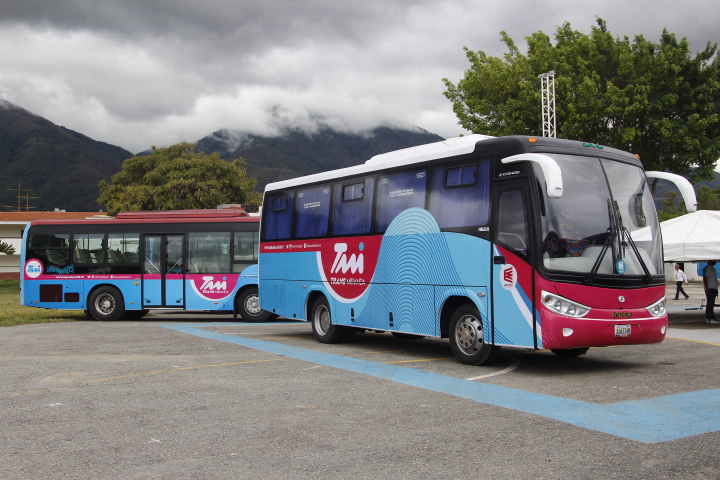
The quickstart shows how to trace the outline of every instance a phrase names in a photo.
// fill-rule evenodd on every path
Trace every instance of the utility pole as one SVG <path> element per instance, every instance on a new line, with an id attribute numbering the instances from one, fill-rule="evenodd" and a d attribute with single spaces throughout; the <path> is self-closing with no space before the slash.
<path id="1" fill-rule="evenodd" d="M 556 137 L 555 95 L 555 71 L 549 71 L 551 72 L 541 74 L 538 76 L 541 80 L 541 98 L 542 120 L 543 137 Z"/>

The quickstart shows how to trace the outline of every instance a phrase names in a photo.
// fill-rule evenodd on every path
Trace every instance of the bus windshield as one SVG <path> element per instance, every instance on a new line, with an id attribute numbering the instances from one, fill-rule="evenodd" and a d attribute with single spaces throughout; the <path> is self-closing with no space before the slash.
<path id="1" fill-rule="evenodd" d="M 635 166 L 621 162 L 602 158 L 565 155 L 551 155 L 561 168 L 563 179 L 563 196 L 559 198 L 548 198 L 540 188 L 540 208 L 542 235 L 542 265 L 548 270 L 587 274 L 592 278 L 595 274 L 606 275 L 662 275 L 662 246 L 654 203 L 642 170 Z M 539 181 L 544 184 L 543 174 L 539 166 L 533 166 Z"/>

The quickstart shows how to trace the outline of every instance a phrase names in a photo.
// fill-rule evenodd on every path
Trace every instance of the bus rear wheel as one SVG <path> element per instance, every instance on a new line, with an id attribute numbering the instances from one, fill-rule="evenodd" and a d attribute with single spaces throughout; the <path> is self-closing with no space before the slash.
<path id="1" fill-rule="evenodd" d="M 312 330 L 315 337 L 319 342 L 328 344 L 333 343 L 338 343 L 347 339 L 348 341 L 350 336 L 347 327 L 336 325 L 333 324 L 328 302 L 325 297 L 321 297 L 314 302 L 311 313 Z"/>
<path id="2" fill-rule="evenodd" d="M 259 296 L 257 287 L 248 287 L 237 295 L 235 302 L 235 308 L 237 313 L 241 316 L 244 321 L 261 323 L 266 321 L 271 318 L 272 314 L 269 312 L 260 308 Z"/>
<path id="3" fill-rule="evenodd" d="M 122 318 L 124 313 L 124 301 L 121 293 L 116 289 L 112 287 L 100 287 L 91 294 L 88 304 L 88 311 L 96 320 L 105 321 L 113 321 Z"/>
<path id="4" fill-rule="evenodd" d="M 470 365 L 482 365 L 491 362 L 497 354 L 499 348 L 484 341 L 484 334 L 482 320 L 477 308 L 473 305 L 467 304 L 458 308 L 452 315 L 449 326 L 449 339 L 452 351 L 457 359 L 462 363 Z"/>
<path id="5" fill-rule="evenodd" d="M 589 349 L 589 347 L 579 347 L 581 348 L 559 349 L 550 349 L 554 354 L 558 356 L 568 358 L 572 358 L 580 356 L 585 354 Z"/>

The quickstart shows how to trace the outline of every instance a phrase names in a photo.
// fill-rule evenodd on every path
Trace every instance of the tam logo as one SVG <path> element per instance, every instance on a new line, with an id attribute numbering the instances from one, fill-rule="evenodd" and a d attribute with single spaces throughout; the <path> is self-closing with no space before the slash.
<path id="1" fill-rule="evenodd" d="M 35 259 L 30 259 L 32 260 L 27 261 L 25 265 L 25 269 L 24 269 L 26 277 L 33 279 L 37 278 L 43 274 L 43 264 L 39 260 Z"/>
<path id="2" fill-rule="evenodd" d="M 375 271 L 382 237 L 362 237 L 358 238 L 344 238 L 340 241 L 333 241 L 323 242 L 318 255 L 318 265 L 323 276 L 323 281 L 337 300 L 344 302 L 354 301 L 362 295 L 368 287 Z"/>
<path id="3" fill-rule="evenodd" d="M 348 258 L 346 253 L 348 249 L 348 243 L 336 243 L 334 249 L 337 254 L 330 272 L 334 274 L 342 272 L 344 274 L 349 271 L 353 274 L 358 273 L 362 274 L 364 270 L 364 257 L 361 252 L 359 255 L 353 254 Z M 359 249 L 364 250 L 364 244 L 360 243 Z"/>
<path id="4" fill-rule="evenodd" d="M 186 276 L 196 294 L 204 299 L 216 301 L 228 297 L 236 287 L 238 275 L 188 275 Z"/>
<path id="5" fill-rule="evenodd" d="M 202 278 L 203 282 L 199 289 L 202 291 L 210 291 L 227 293 L 227 283 L 225 279 L 216 281 L 214 282 L 214 276 L 203 276 Z"/>

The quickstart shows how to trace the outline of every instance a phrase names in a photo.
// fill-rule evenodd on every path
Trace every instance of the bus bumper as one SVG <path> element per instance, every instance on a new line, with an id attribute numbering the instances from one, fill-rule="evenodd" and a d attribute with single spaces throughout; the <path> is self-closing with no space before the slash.
<path id="1" fill-rule="evenodd" d="M 603 318 L 602 312 L 593 309 L 587 317 L 579 318 L 574 318 L 556 314 L 546 311 L 542 315 L 542 347 L 548 349 L 564 349 L 599 346 L 647 344 L 658 343 L 663 341 L 667 332 L 668 320 L 667 314 L 659 317 L 648 316 L 647 310 L 643 309 L 644 317 L 636 316 L 628 318 Z"/>

